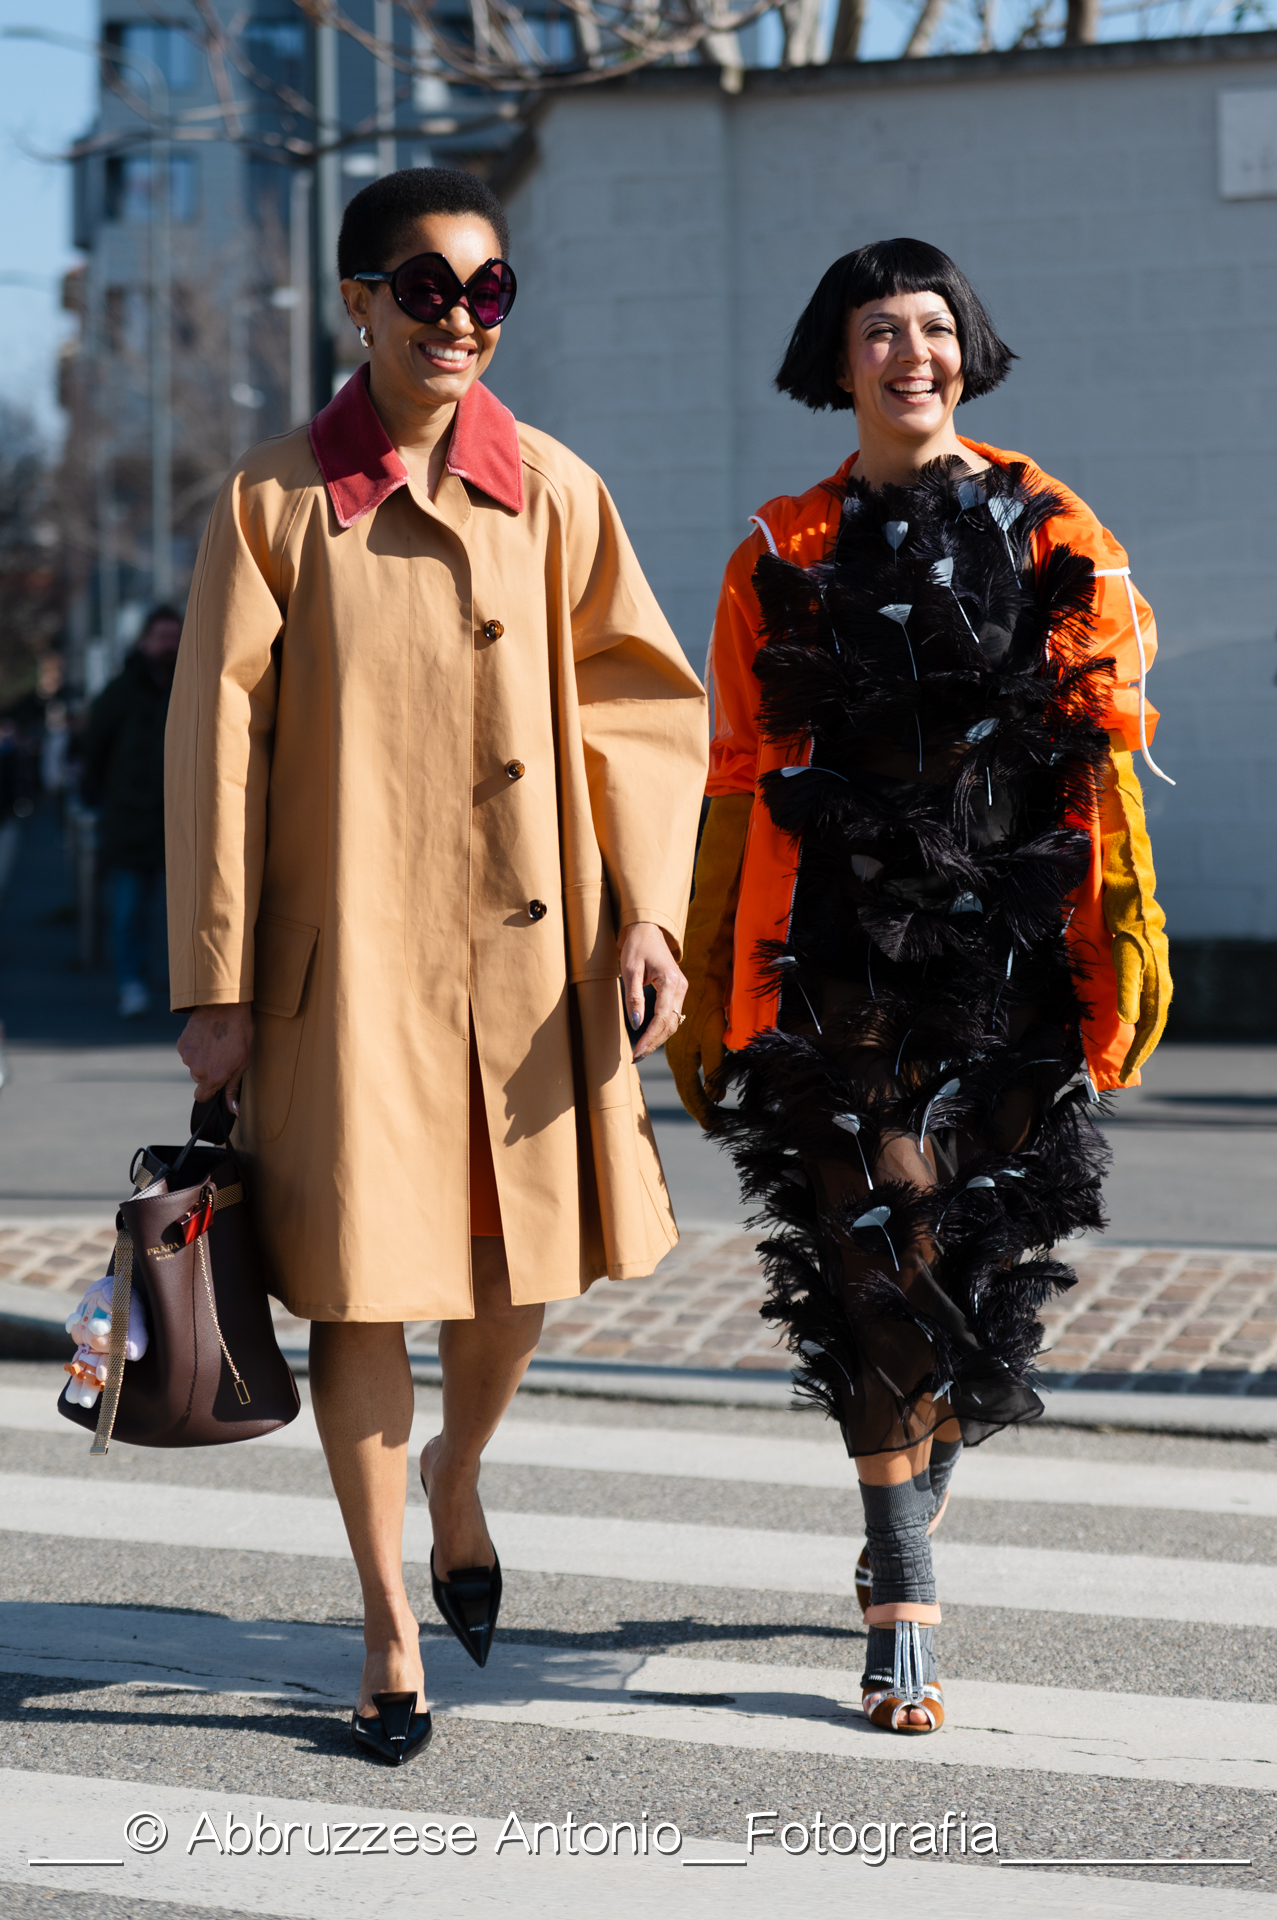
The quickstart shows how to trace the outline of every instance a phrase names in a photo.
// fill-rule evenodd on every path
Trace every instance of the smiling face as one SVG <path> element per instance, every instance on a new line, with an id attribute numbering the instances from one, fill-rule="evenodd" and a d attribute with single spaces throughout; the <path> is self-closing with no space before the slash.
<path id="1" fill-rule="evenodd" d="M 848 317 L 843 358 L 837 384 L 853 396 L 862 446 L 880 439 L 917 446 L 951 436 L 952 415 L 961 396 L 963 384 L 960 343 L 952 310 L 939 294 L 924 292 L 885 296 L 853 310 Z"/>
<path id="2" fill-rule="evenodd" d="M 458 306 L 426 324 L 403 312 L 386 283 L 370 286 L 348 278 L 340 286 L 354 324 L 367 328 L 374 394 L 380 393 L 397 406 L 430 411 L 455 404 L 487 367 L 499 341 L 500 327 L 481 329 L 466 306 Z M 479 215 L 438 215 L 421 218 L 384 268 L 389 273 L 404 261 L 423 253 L 442 253 L 462 283 L 501 251 L 496 234 Z"/>

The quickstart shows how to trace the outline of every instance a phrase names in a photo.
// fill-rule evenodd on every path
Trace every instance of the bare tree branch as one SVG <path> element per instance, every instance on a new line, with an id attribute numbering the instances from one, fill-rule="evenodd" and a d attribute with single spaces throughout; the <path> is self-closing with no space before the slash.
<path id="1" fill-rule="evenodd" d="M 859 57 L 859 46 L 866 14 L 866 0 L 840 0 L 830 45 L 829 60 L 831 64 L 856 61 Z"/>
<path id="2" fill-rule="evenodd" d="M 1091 44 L 1097 40 L 1100 14 L 1099 0 L 1068 0 L 1066 26 L 1064 40 L 1065 45 Z"/>
<path id="3" fill-rule="evenodd" d="M 821 0 L 779 0 L 784 36 L 783 65 L 791 68 L 817 64 L 818 46 L 821 17 Z"/>
<path id="4" fill-rule="evenodd" d="M 946 5 L 946 0 L 924 0 L 904 50 L 904 58 L 921 58 L 927 56 Z"/>

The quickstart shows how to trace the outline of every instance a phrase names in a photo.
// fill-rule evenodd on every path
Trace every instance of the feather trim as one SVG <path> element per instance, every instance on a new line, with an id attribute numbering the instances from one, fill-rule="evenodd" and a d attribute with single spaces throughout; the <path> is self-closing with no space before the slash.
<path id="1" fill-rule="evenodd" d="M 873 489 L 852 477 L 832 555 L 812 568 L 764 554 L 754 571 L 764 630 L 756 660 L 762 733 L 773 742 L 811 744 L 808 766 L 775 768 L 761 782 L 761 802 L 798 849 L 798 880 L 788 936 L 762 947 L 770 982 L 783 981 L 782 1024 L 727 1060 L 713 1128 L 732 1149 L 745 1194 L 773 1230 L 761 1249 L 769 1286 L 763 1314 L 786 1325 L 801 1392 L 839 1419 L 853 1445 L 857 1386 L 885 1382 L 901 1417 L 940 1387 L 968 1409 L 968 1439 L 999 1424 L 973 1407 L 1029 1410 L 1039 1307 L 1073 1277 L 1048 1251 L 1075 1230 L 1100 1226 L 1105 1143 L 1092 1124 L 1079 1027 L 1083 1011 L 1063 932 L 1064 902 L 1087 874 L 1090 818 L 1108 739 L 1099 723 L 1109 662 L 1092 657 L 1093 565 L 1064 545 L 1035 558 L 1035 533 L 1062 510 L 1054 493 L 1026 486 L 1022 468 L 990 469 L 973 501 L 963 462 L 934 462 L 911 487 Z M 842 1191 L 861 1195 L 888 1139 L 945 1138 L 941 1184 L 875 1181 L 872 1200 L 823 1201 L 817 1186 L 842 1166 Z"/>

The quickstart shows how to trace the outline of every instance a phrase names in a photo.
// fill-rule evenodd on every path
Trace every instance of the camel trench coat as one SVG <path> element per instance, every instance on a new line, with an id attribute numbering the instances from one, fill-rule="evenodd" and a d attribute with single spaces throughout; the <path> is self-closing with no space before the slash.
<path id="1" fill-rule="evenodd" d="M 306 1319 L 387 1321 L 470 1317 L 469 1048 L 473 1022 L 515 1304 L 576 1296 L 596 1278 L 647 1275 L 678 1236 L 631 1049 L 618 980 L 617 931 L 650 920 L 680 943 L 708 748 L 704 695 L 644 579 L 605 487 L 587 467 L 551 438 L 522 426 L 478 384 L 458 407 L 445 474 L 433 503 L 413 486 L 378 421 L 362 370 L 310 426 L 255 447 L 221 490 L 198 558 L 175 679 L 166 740 L 168 898 L 173 1006 L 253 1001 L 256 1033 L 237 1135 L 248 1159 L 255 1216 L 280 1299 Z"/>

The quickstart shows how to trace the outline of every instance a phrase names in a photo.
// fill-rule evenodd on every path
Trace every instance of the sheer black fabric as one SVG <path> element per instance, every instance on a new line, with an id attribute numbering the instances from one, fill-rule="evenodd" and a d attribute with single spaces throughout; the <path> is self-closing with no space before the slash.
<path id="1" fill-rule="evenodd" d="M 1092 563 L 1060 545 L 1035 554 L 1033 536 L 1061 502 L 1026 487 L 1016 466 L 971 476 L 955 461 L 935 464 L 909 489 L 850 484 L 830 559 L 807 570 L 765 555 L 754 574 L 766 626 L 756 663 L 765 736 L 811 747 L 809 766 L 768 773 L 761 800 L 795 845 L 798 875 L 789 935 L 766 952 L 782 991 L 779 1026 L 727 1058 L 714 1130 L 730 1144 L 746 1192 L 769 1227 L 765 1316 L 786 1325 L 802 1391 L 838 1419 L 853 1456 L 914 1444 L 953 1412 L 968 1445 L 1042 1410 L 1033 1386 L 1041 1303 L 1075 1278 L 1049 1251 L 1076 1230 L 1101 1226 L 1100 1179 L 1107 1161 L 1081 1045 L 1079 988 L 1064 940 L 1068 896 L 1087 873 L 1095 782 L 1108 743 L 1095 718 L 1097 679 L 1113 669 L 1088 655 Z"/>

